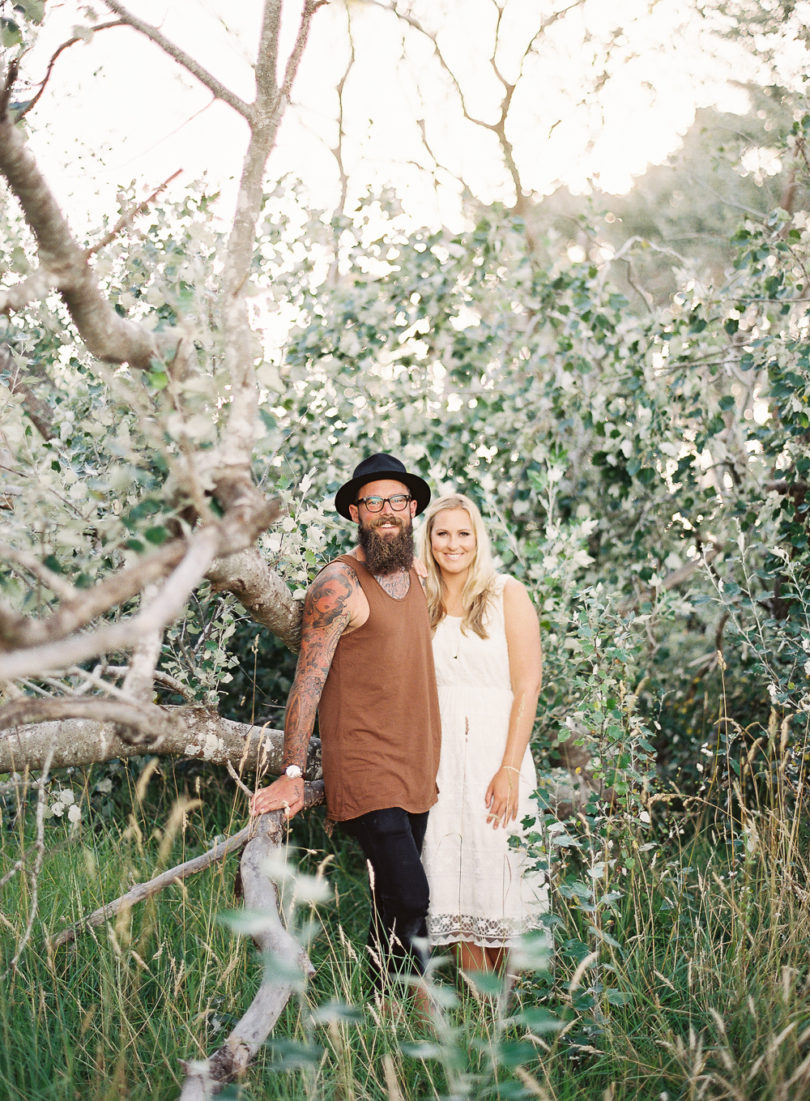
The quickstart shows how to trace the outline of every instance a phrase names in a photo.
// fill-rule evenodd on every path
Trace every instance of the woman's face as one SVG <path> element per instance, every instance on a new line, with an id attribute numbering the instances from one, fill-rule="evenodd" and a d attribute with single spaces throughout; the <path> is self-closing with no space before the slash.
<path id="1" fill-rule="evenodd" d="M 430 535 L 430 544 L 433 557 L 442 575 L 455 575 L 467 573 L 474 560 L 476 549 L 476 539 L 469 515 L 464 508 L 454 508 L 440 511 L 435 516 Z"/>

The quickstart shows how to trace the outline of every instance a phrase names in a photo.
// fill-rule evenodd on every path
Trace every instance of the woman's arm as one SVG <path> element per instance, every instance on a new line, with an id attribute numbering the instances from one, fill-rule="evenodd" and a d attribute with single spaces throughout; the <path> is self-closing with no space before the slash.
<path id="1" fill-rule="evenodd" d="M 487 821 L 497 829 L 499 825 L 506 826 L 517 817 L 519 773 L 533 727 L 542 679 L 542 653 L 538 618 L 525 587 L 514 578 L 506 578 L 503 594 L 505 625 L 513 700 L 510 714 L 507 738 L 501 766 L 490 782 L 485 797 L 488 814 Z"/>

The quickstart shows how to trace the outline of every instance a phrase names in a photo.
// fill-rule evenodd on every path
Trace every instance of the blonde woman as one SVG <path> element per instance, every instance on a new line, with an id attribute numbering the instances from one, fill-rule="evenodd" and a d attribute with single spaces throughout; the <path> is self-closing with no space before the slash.
<path id="1" fill-rule="evenodd" d="M 430 886 L 429 937 L 433 946 L 453 946 L 460 968 L 474 971 L 503 970 L 510 944 L 516 936 L 540 925 L 540 916 L 547 907 L 547 894 L 542 877 L 526 868 L 523 856 L 508 843 L 520 829 L 520 820 L 533 809 L 529 796 L 536 786 L 536 773 L 528 747 L 541 684 L 542 658 L 538 619 L 525 587 L 514 578 L 495 574 L 488 537 L 479 510 L 468 497 L 459 494 L 440 497 L 427 509 L 422 535 L 422 558 L 426 567 L 425 587 L 430 615 L 442 727 L 442 745 L 438 777 L 439 799 L 430 812 L 422 857 Z"/>

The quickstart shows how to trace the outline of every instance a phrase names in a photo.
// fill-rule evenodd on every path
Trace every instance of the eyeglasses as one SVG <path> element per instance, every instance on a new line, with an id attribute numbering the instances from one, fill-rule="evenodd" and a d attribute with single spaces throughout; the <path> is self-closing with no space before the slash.
<path id="1" fill-rule="evenodd" d="M 404 510 L 413 498 L 409 495 L 403 494 L 398 494 L 390 497 L 370 496 L 363 498 L 357 500 L 356 505 L 364 504 L 370 513 L 377 513 L 382 511 L 387 501 L 395 512 Z"/>

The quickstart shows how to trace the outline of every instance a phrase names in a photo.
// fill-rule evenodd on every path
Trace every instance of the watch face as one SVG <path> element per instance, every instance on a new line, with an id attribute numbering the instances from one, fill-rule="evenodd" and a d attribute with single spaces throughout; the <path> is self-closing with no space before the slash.
<path id="1" fill-rule="evenodd" d="M 285 771 L 285 775 L 290 778 L 298 778 L 302 776 L 302 771 L 300 767 L 296 765 L 292 765 L 287 767 Z"/>

